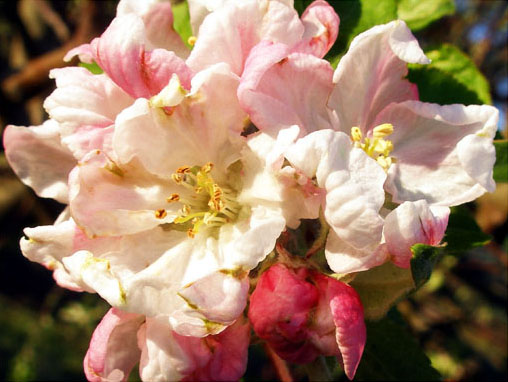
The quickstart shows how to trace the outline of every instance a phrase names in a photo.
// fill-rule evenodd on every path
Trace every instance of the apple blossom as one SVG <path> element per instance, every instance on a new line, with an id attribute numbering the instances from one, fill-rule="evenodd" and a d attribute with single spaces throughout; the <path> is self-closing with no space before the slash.
<path id="1" fill-rule="evenodd" d="M 158 381 L 191 380 L 229 381 L 238 380 L 245 372 L 250 331 L 248 323 L 242 318 L 219 334 L 201 338 L 182 336 L 176 333 L 166 321 L 126 312 L 112 308 L 104 317 L 93 333 L 89 348 L 84 360 L 84 368 L 87 379 L 94 382 L 113 381 L 126 381 L 133 367 L 140 361 L 140 375 L 143 380 Z"/>

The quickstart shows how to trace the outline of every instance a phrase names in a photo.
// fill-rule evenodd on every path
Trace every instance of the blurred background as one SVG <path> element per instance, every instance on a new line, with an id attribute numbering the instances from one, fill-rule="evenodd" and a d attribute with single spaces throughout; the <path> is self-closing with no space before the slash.
<path id="1" fill-rule="evenodd" d="M 53 201 L 41 199 L 18 181 L 6 162 L 2 149 L 0 156 L 0 380 L 28 381 L 43 380 L 83 380 L 82 363 L 92 331 L 109 306 L 95 295 L 74 293 L 57 287 L 48 271 L 41 266 L 30 262 L 21 255 L 18 243 L 24 227 L 50 224 L 64 207 Z M 428 283 L 416 293 L 398 304 L 397 308 L 435 367 L 447 381 L 505 381 L 507 377 L 507 238 L 508 184 L 500 184 L 496 192 L 485 196 L 465 207 L 474 215 L 480 228 L 494 238 L 489 245 L 457 255 L 447 255 L 441 260 Z M 56 0 L 0 0 L 0 129 L 7 125 L 40 125 L 47 117 L 41 104 L 54 88 L 54 82 L 48 78 L 48 70 L 65 65 L 62 58 L 69 49 L 102 33 L 115 14 L 116 1 Z M 456 0 L 456 14 L 445 17 L 415 34 L 424 48 L 443 42 L 452 43 L 468 54 L 489 81 L 493 103 L 500 111 L 499 137 L 507 137 L 506 111 L 508 94 L 507 51 L 508 14 L 505 1 Z M 246 380 L 272 380 L 276 378 L 273 367 L 257 346 L 251 351 Z M 297 368 L 293 370 L 295 378 L 305 378 Z"/>

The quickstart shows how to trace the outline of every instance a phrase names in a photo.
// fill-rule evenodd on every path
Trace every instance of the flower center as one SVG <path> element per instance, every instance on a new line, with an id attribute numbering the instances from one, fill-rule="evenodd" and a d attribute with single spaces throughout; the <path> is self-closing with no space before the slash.
<path id="1" fill-rule="evenodd" d="M 224 224 L 236 220 L 240 211 L 241 207 L 235 200 L 236 194 L 233 190 L 226 187 L 220 187 L 214 180 L 211 174 L 213 167 L 213 163 L 208 163 L 203 166 L 183 166 L 177 169 L 172 176 L 173 181 L 186 189 L 181 193 L 175 193 L 166 199 L 168 203 L 178 202 L 182 203 L 182 207 L 179 212 L 179 216 L 174 219 L 173 223 L 186 230 L 189 237 L 192 238 L 197 234 L 202 226 L 213 227 L 219 227 Z"/>
<path id="2" fill-rule="evenodd" d="M 363 149 L 366 153 L 368 155 L 377 161 L 380 166 L 386 171 L 387 171 L 391 164 L 395 162 L 396 158 L 390 156 L 390 154 L 393 149 L 393 143 L 389 140 L 383 139 L 393 133 L 393 125 L 387 123 L 376 126 L 373 130 L 373 134 L 372 138 L 364 137 L 358 127 L 351 127 L 351 137 L 354 143 L 355 147 Z"/>

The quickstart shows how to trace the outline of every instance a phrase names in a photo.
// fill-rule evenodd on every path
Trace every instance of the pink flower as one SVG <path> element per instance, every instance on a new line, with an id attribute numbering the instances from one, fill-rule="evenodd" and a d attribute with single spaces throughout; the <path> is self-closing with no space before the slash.
<path id="1" fill-rule="evenodd" d="M 245 373 L 250 330 L 248 323 L 242 318 L 219 334 L 202 338 L 182 336 L 173 331 L 170 325 L 163 320 L 125 312 L 112 308 L 98 325 L 92 337 L 89 348 L 84 360 L 84 368 L 87 379 L 92 382 L 113 382 L 126 381 L 130 372 L 136 363 L 140 362 L 140 374 L 143 380 L 152 381 L 173 381 L 177 380 L 188 381 L 236 381 Z"/>
<path id="2" fill-rule="evenodd" d="M 318 355 L 337 356 L 342 365 L 348 378 L 353 378 L 361 358 L 366 338 L 366 331 L 363 316 L 363 309 L 358 295 L 350 286 L 313 270 L 306 268 L 291 269 L 281 264 L 276 264 L 262 274 L 250 299 L 249 318 L 257 335 L 264 340 L 283 358 L 291 362 L 302 363 L 312 362 Z"/>

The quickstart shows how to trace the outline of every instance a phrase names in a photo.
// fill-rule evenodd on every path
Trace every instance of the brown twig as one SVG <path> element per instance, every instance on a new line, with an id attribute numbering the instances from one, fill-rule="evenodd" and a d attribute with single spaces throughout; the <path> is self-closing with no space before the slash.
<path id="1" fill-rule="evenodd" d="M 74 47 L 89 41 L 92 36 L 92 20 L 95 9 L 93 2 L 89 1 L 83 1 L 79 22 L 75 33 L 70 40 L 59 48 L 38 57 L 30 61 L 21 71 L 6 78 L 1 84 L 1 88 L 6 95 L 12 100 L 19 100 L 24 90 L 43 84 L 48 78 L 48 71 L 53 68 L 69 65 L 63 61 L 63 58 L 68 51 Z"/>
<path id="2" fill-rule="evenodd" d="M 273 349 L 266 343 L 264 345 L 266 353 L 270 359 L 274 367 L 278 377 L 281 382 L 294 382 L 292 377 L 289 369 L 285 361 L 279 357 Z"/>

